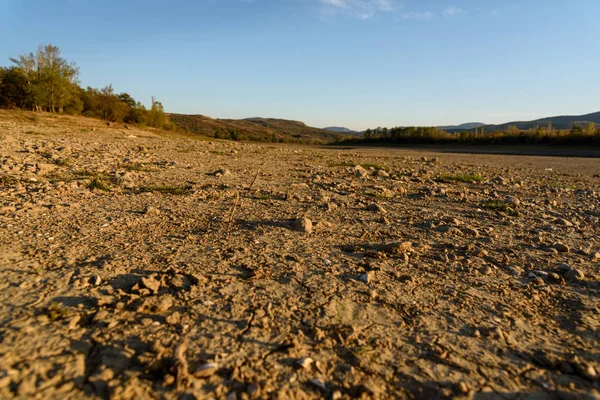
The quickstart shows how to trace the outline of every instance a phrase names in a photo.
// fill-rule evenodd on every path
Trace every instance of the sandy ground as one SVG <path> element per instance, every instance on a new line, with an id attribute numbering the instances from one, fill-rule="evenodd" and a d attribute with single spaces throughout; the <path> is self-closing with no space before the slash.
<path id="1" fill-rule="evenodd" d="M 207 141 L 110 126 L 94 120 L 1 112 L 0 121 L 0 398 L 74 399 L 95 398 L 130 399 L 378 398 L 563 399 L 600 399 L 600 163 L 599 159 L 433 153 L 415 150 L 355 149 L 348 150 Z"/>

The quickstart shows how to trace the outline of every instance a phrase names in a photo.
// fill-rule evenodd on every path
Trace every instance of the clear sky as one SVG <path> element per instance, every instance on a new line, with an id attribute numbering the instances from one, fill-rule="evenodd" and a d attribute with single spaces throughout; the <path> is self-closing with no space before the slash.
<path id="1" fill-rule="evenodd" d="M 36 49 L 39 44 L 51 43 L 62 48 L 64 57 L 80 65 L 82 86 L 102 87 L 111 83 L 117 92 L 127 92 L 147 105 L 154 94 L 168 112 L 195 113 L 221 118 L 272 117 L 300 120 L 317 127 L 336 125 L 357 129 L 380 126 L 452 124 L 475 121 L 493 123 L 532 119 L 556 114 L 579 114 L 600 111 L 600 0 L 140 0 L 0 0 L 0 64 L 8 66 L 10 58 Z"/>

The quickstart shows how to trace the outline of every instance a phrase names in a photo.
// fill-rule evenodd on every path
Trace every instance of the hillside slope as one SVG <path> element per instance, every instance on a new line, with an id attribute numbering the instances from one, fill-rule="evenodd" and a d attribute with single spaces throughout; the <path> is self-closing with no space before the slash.
<path id="1" fill-rule="evenodd" d="M 573 125 L 578 125 L 585 126 L 591 122 L 598 124 L 600 124 L 600 112 L 590 113 L 590 114 L 571 116 L 568 115 L 547 117 L 530 121 L 517 121 L 496 125 L 486 125 L 485 128 L 488 131 L 505 130 L 511 126 L 515 126 L 519 129 L 524 130 L 535 128 L 539 126 L 546 126 L 551 123 L 554 129 L 569 129 L 573 127 Z"/>
<path id="2" fill-rule="evenodd" d="M 308 126 L 302 122 L 282 119 L 262 118 L 249 118 L 241 120 L 225 119 L 215 119 L 201 115 L 169 114 L 169 119 L 180 128 L 188 132 L 217 138 L 271 142 L 311 143 L 316 144 L 333 142 L 341 134 Z"/>

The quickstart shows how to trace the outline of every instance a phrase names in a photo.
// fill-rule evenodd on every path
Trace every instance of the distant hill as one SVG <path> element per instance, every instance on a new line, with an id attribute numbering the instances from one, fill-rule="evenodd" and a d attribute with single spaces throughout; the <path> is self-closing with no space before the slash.
<path id="1" fill-rule="evenodd" d="M 215 119 L 202 115 L 168 114 L 169 119 L 180 128 L 189 132 L 216 138 L 270 142 L 280 142 L 313 143 L 313 144 L 334 142 L 340 133 L 308 126 L 304 122 L 280 119 L 255 117 L 238 120 L 230 119 Z"/>
<path id="2" fill-rule="evenodd" d="M 483 126 L 487 125 L 486 124 L 479 122 L 468 122 L 470 123 L 465 123 L 458 125 L 452 125 L 437 127 L 446 130 L 468 130 L 476 128 Z"/>
<path id="3" fill-rule="evenodd" d="M 335 127 L 326 127 L 322 129 L 326 130 L 341 133 L 359 133 L 359 132 L 343 127 L 337 127 L 333 126 Z"/>
<path id="4" fill-rule="evenodd" d="M 573 116 L 556 116 L 543 118 L 531 121 L 518 121 L 495 125 L 485 125 L 485 131 L 507 130 L 511 126 L 516 126 L 519 130 L 535 129 L 536 127 L 547 126 L 551 124 L 554 129 L 571 129 L 575 125 L 586 126 L 591 122 L 598 124 L 600 124 L 600 112 L 597 112 L 588 114 Z"/>

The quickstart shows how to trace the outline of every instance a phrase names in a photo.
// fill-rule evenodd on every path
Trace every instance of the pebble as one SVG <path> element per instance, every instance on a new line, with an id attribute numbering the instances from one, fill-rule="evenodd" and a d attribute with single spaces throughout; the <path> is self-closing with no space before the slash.
<path id="1" fill-rule="evenodd" d="M 368 284 L 372 282 L 373 278 L 373 274 L 371 272 L 367 272 L 360 277 L 360 281 L 361 281 Z"/>
<path id="2" fill-rule="evenodd" d="M 561 243 L 556 243 L 551 247 L 553 248 L 560 253 L 568 253 L 570 252 L 570 248 L 567 246 Z"/>
<path id="3" fill-rule="evenodd" d="M 231 171 L 230 171 L 227 169 L 219 169 L 213 173 L 214 176 L 219 177 L 228 177 L 232 175 Z"/>
<path id="4" fill-rule="evenodd" d="M 180 317 L 180 313 L 176 311 L 172 313 L 165 318 L 166 322 L 171 325 L 175 325 L 179 323 L 181 318 Z"/>
<path id="5" fill-rule="evenodd" d="M 326 390 L 326 386 L 324 382 L 316 378 L 314 378 L 309 381 L 312 385 L 313 385 L 318 387 L 323 390 Z"/>
<path id="6" fill-rule="evenodd" d="M 573 223 L 570 221 L 563 218 L 559 218 L 554 221 L 555 224 L 564 226 L 571 227 L 573 226 Z"/>
<path id="7" fill-rule="evenodd" d="M 314 361 L 312 358 L 308 357 L 306 358 L 304 358 L 297 361 L 297 363 L 301 368 L 306 369 L 310 367 Z"/>
<path id="8" fill-rule="evenodd" d="M 298 218 L 293 221 L 292 225 L 292 229 L 296 231 L 307 233 L 312 233 L 312 231 L 313 225 L 311 220 L 305 217 L 301 217 L 303 218 Z"/>
<path id="9" fill-rule="evenodd" d="M 387 212 L 383 207 L 376 203 L 372 203 L 367 206 L 367 210 L 370 211 L 374 212 L 385 213 Z"/>
<path id="10" fill-rule="evenodd" d="M 443 225 L 435 229 L 439 232 L 444 233 L 450 235 L 458 235 L 462 234 L 462 231 L 459 229 L 455 227 L 447 225 Z"/>
<path id="11" fill-rule="evenodd" d="M 218 370 L 219 366 L 217 363 L 207 363 L 198 367 L 193 374 L 195 377 L 202 378 L 211 376 Z"/>
<path id="12" fill-rule="evenodd" d="M 192 283 L 188 277 L 182 274 L 176 274 L 176 275 L 172 277 L 169 281 L 169 285 L 175 290 L 179 290 L 178 291 L 182 290 L 186 291 L 190 290 Z"/>
<path id="13" fill-rule="evenodd" d="M 91 285 L 98 286 L 102 283 L 102 278 L 98 275 L 93 275 L 90 279 L 90 281 L 89 281 Z"/>
<path id="14" fill-rule="evenodd" d="M 507 203 L 512 205 L 519 206 L 521 203 L 520 199 L 514 196 L 507 196 L 505 200 L 506 202 Z"/>
<path id="15" fill-rule="evenodd" d="M 583 280 L 585 279 L 585 275 L 581 270 L 574 268 L 572 268 L 564 274 L 564 277 L 569 280 Z"/>
<path id="16" fill-rule="evenodd" d="M 480 269 L 480 273 L 483 275 L 490 275 L 493 271 L 493 269 L 489 266 L 485 266 Z"/>
<path id="17" fill-rule="evenodd" d="M 378 170 L 377 170 L 374 175 L 378 177 L 389 177 L 389 174 L 384 170 L 380 170 L 382 169 Z"/>
<path id="18" fill-rule="evenodd" d="M 407 242 L 399 242 L 389 243 L 382 246 L 382 249 L 384 252 L 396 254 L 402 254 L 412 250 L 412 242 L 405 241 Z"/>
<path id="19" fill-rule="evenodd" d="M 465 233 L 474 237 L 479 237 L 479 235 L 480 235 L 478 230 L 474 228 L 468 227 L 464 227 L 466 228 L 463 228 L 464 233 Z"/>
<path id="20" fill-rule="evenodd" d="M 143 214 L 148 215 L 156 215 L 160 214 L 160 210 L 157 208 L 152 206 L 148 206 L 144 209 Z"/>
<path id="21" fill-rule="evenodd" d="M 160 289 L 161 283 L 152 276 L 148 277 L 142 277 L 141 281 L 144 286 L 148 289 L 154 292 L 156 292 Z"/>
<path id="22" fill-rule="evenodd" d="M 569 264 L 563 263 L 558 266 L 560 270 L 564 271 L 568 271 L 572 268 L 571 267 Z"/>
<path id="23" fill-rule="evenodd" d="M 353 169 L 355 177 L 364 178 L 368 176 L 368 172 L 361 166 L 360 165 L 356 165 Z"/>
<path id="24" fill-rule="evenodd" d="M 592 365 L 588 364 L 587 366 L 586 364 L 584 371 L 583 369 L 584 374 L 587 378 L 594 379 L 597 377 L 597 373 L 595 369 Z"/>

